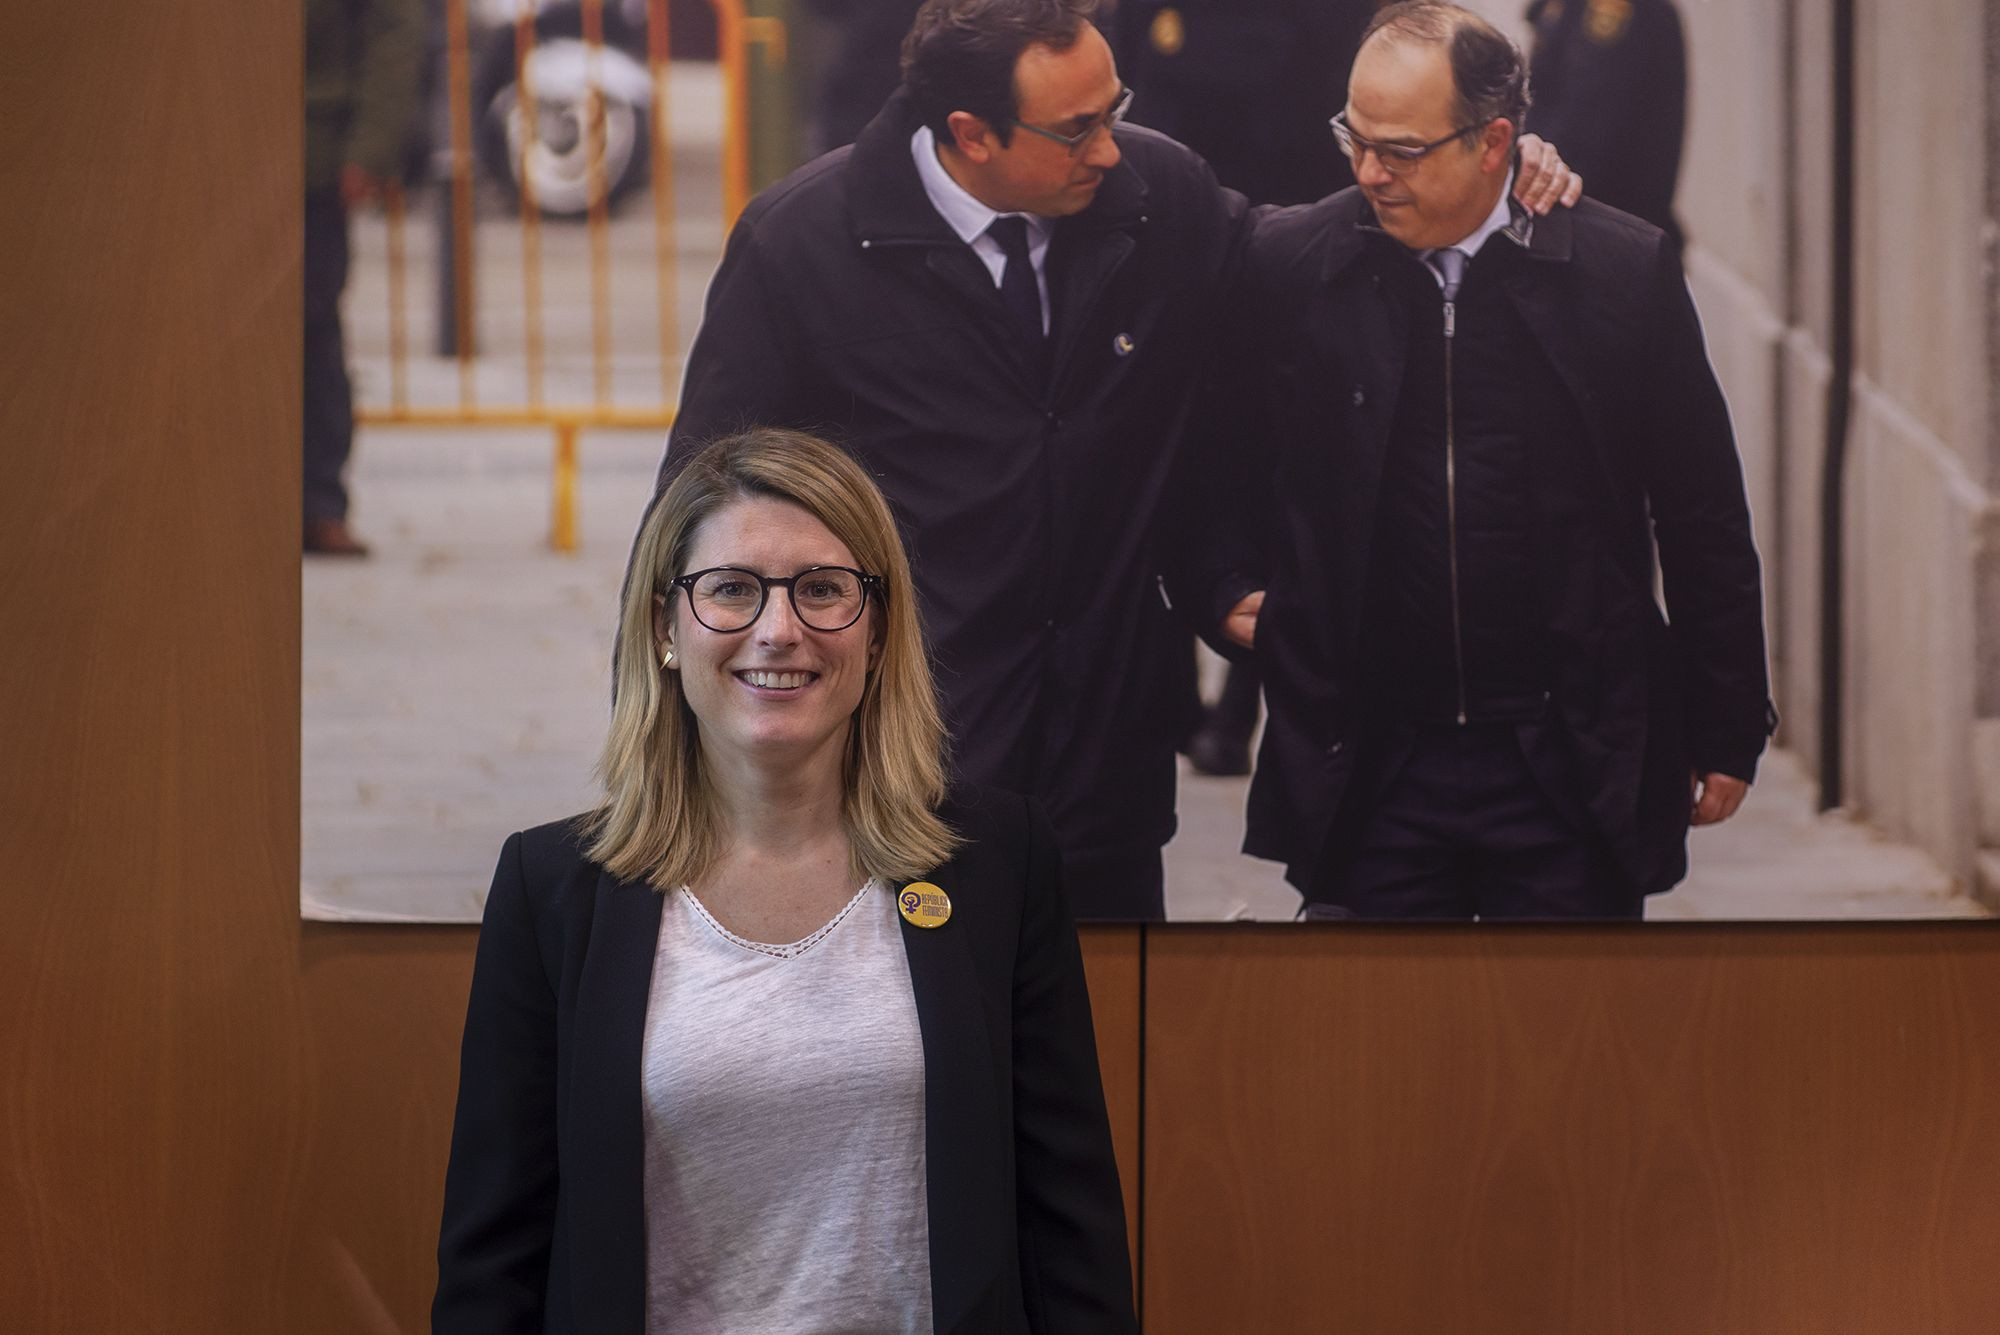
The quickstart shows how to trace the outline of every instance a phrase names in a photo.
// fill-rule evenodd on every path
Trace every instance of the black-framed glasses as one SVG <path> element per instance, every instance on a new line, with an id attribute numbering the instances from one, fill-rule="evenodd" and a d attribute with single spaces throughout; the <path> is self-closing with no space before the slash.
<path id="1" fill-rule="evenodd" d="M 1091 119 L 1085 127 L 1076 133 L 1065 135 L 1054 130 L 1016 119 L 1010 118 L 1006 123 L 1062 145 L 1072 154 L 1076 154 L 1101 130 L 1109 130 L 1121 122 L 1129 112 L 1135 94 L 1130 87 L 1122 87 L 1111 107 L 1100 116 Z"/>
<path id="2" fill-rule="evenodd" d="M 685 592 L 695 619 L 711 631 L 730 633 L 748 629 L 762 614 L 772 587 L 784 587 L 798 621 L 813 631 L 834 632 L 846 629 L 860 619 L 871 591 L 881 597 L 882 578 L 843 566 L 823 565 L 810 567 L 789 577 L 771 577 L 740 567 L 714 567 L 675 577 L 669 583 Z"/>
<path id="3" fill-rule="evenodd" d="M 1418 145 L 1384 143 L 1364 138 L 1353 131 L 1343 112 L 1334 114 L 1329 124 L 1341 152 L 1357 166 L 1362 153 L 1373 152 L 1384 170 L 1393 175 L 1406 175 L 1415 170 L 1424 158 L 1446 145 L 1482 129 L 1482 124 L 1466 125 L 1434 141 Z"/>

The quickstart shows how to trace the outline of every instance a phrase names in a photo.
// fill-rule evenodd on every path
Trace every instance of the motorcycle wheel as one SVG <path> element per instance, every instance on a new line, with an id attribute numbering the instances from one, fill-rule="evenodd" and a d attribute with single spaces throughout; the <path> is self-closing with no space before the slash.
<path id="1" fill-rule="evenodd" d="M 476 153 L 484 170 L 519 200 L 525 196 L 521 180 L 524 171 L 532 183 L 535 205 L 543 215 L 555 219 L 584 217 L 592 203 L 589 174 L 588 96 L 550 96 L 536 89 L 533 140 L 518 96 L 514 31 L 501 28 L 484 43 L 470 79 Z M 616 203 L 648 178 L 650 159 L 650 109 L 603 87 L 596 99 L 604 116 L 602 177 L 608 205 Z M 581 16 L 574 8 L 547 11 L 535 22 L 538 53 L 561 53 L 563 43 L 581 43 Z M 626 52 L 643 49 L 644 37 L 621 32 L 606 13 L 604 60 L 630 59 Z"/>

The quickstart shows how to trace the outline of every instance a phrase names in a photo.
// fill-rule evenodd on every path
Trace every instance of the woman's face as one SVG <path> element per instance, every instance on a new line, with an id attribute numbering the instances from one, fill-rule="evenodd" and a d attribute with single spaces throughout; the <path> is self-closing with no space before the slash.
<path id="1" fill-rule="evenodd" d="M 756 620 L 744 630 L 713 631 L 694 616 L 686 590 L 676 593 L 669 616 L 655 616 L 660 648 L 672 647 L 684 694 L 697 721 L 702 746 L 711 762 L 799 767 L 823 756 L 835 761 L 843 754 L 849 722 L 861 702 L 868 672 L 879 650 L 878 607 L 872 595 L 861 618 L 843 630 L 823 631 L 802 624 L 784 587 L 772 587 Z M 853 554 L 814 515 L 794 503 L 766 497 L 731 500 L 697 527 L 684 574 L 725 566 L 783 579 L 817 565 L 860 568 Z"/>

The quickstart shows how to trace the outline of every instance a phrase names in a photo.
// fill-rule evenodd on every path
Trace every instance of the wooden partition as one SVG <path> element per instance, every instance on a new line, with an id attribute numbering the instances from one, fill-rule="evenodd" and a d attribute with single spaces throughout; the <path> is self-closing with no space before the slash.
<path id="1" fill-rule="evenodd" d="M 1511 925 L 1495 929 L 1153 928 L 1146 947 L 1145 1300 L 1150 1335 L 1231 1331 L 1476 1332 L 1486 1335 L 1975 1335 L 2000 1324 L 2000 933 L 1980 926 L 1543 929 Z"/>
<path id="2" fill-rule="evenodd" d="M 473 931 L 300 924 L 297 911 L 300 91 L 298 6 L 196 1 L 119 7 L 113 22 L 83 22 L 73 5 L 17 5 L 0 63 L 10 113 L 0 120 L 0 450 L 0 1230 L 0 1326 L 22 1332 L 421 1332 Z M 1217 928 L 1096 928 L 1085 934 L 1112 1112 L 1144 1248 L 1144 1302 L 1151 1332 L 1919 1333 L 1999 1330 L 2000 956 L 1992 933 L 1966 928 L 1457 933 Z"/>

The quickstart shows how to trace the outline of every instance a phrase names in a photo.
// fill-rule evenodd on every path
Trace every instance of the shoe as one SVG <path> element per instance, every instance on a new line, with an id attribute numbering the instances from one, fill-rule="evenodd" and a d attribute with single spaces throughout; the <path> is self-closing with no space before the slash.
<path id="1" fill-rule="evenodd" d="M 1211 776 L 1242 776 L 1251 773 L 1248 733 L 1217 717 L 1212 710 L 1189 739 L 1185 752 L 1193 768 L 1199 773 Z"/>
<path id="2" fill-rule="evenodd" d="M 306 554 L 354 558 L 369 556 L 369 548 L 355 537 L 343 518 L 310 519 L 304 521 L 303 549 Z"/>

